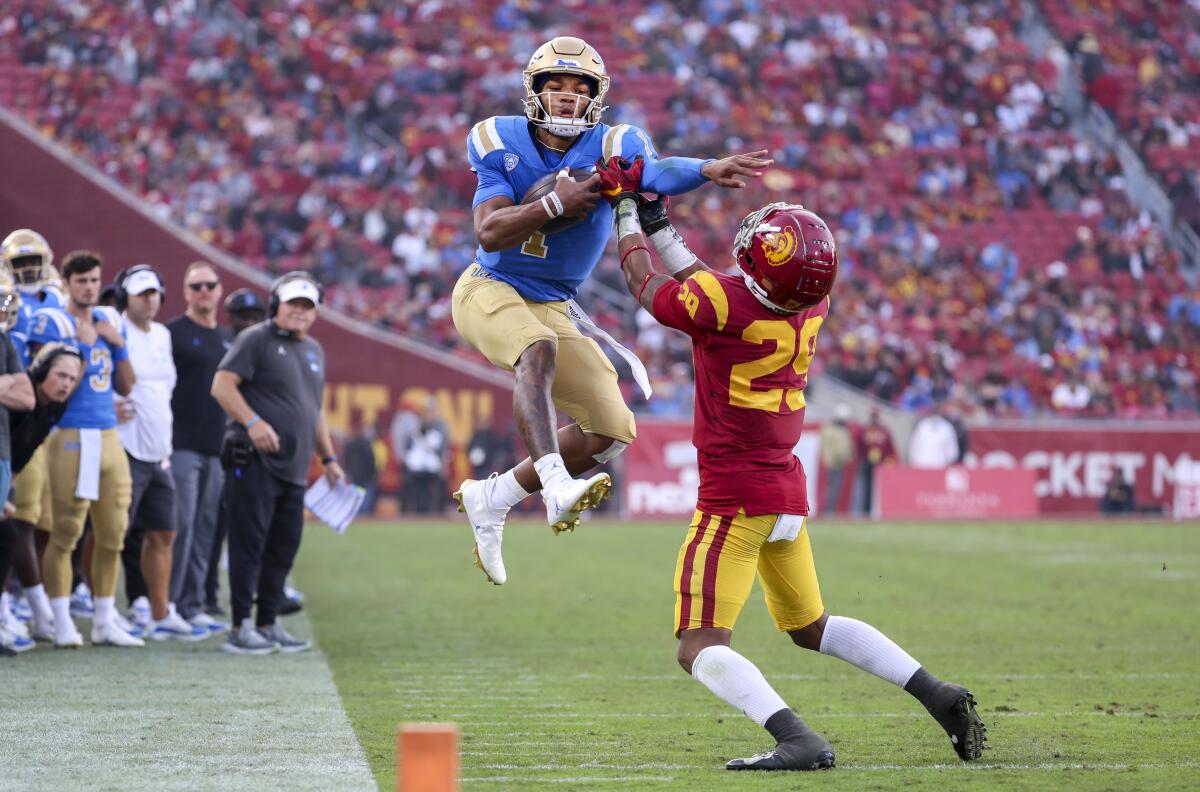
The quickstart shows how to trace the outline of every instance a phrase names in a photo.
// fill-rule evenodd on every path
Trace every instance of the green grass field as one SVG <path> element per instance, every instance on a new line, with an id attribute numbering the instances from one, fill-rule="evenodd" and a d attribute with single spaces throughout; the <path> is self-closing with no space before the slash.
<path id="1" fill-rule="evenodd" d="M 826 605 L 833 611 L 877 625 L 939 676 L 971 686 L 988 727 L 991 747 L 980 764 L 962 765 L 939 728 L 908 695 L 837 660 L 797 649 L 775 631 L 756 591 L 739 622 L 733 646 L 757 663 L 787 701 L 834 743 L 839 767 L 820 776 L 728 774 L 724 760 L 770 748 L 767 734 L 682 673 L 674 662 L 672 572 L 683 524 L 627 524 L 593 521 L 572 535 L 553 537 L 545 526 L 518 522 L 506 533 L 507 586 L 491 587 L 471 564 L 471 538 L 460 522 L 354 525 L 343 538 L 315 525 L 307 533 L 295 579 L 308 595 L 313 628 L 330 664 L 347 713 L 382 789 L 394 788 L 394 730 L 402 721 L 454 721 L 461 727 L 462 777 L 465 789 L 791 789 L 817 782 L 824 789 L 1200 789 L 1200 533 L 1196 526 L 1163 523 L 869 524 L 816 521 L 810 528 Z"/>

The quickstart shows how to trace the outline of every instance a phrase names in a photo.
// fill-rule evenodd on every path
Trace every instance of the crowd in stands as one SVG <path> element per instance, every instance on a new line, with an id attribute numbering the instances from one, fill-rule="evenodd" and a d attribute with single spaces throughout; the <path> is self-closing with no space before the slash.
<path id="1" fill-rule="evenodd" d="M 470 125 L 490 115 L 520 113 L 520 70 L 537 45 L 556 33 L 581 34 L 604 55 L 613 80 L 605 122 L 643 125 L 662 153 L 709 157 L 764 147 L 778 164 L 745 191 L 701 190 L 672 203 L 675 221 L 701 258 L 723 266 L 739 218 L 769 200 L 792 200 L 816 209 L 838 232 L 843 267 L 815 367 L 907 409 L 923 410 L 949 399 L 966 415 L 1195 416 L 1200 398 L 1200 292 L 1183 277 L 1183 262 L 1159 228 L 1128 201 L 1116 160 L 1074 134 L 1054 88 L 1063 68 L 1099 44 L 1108 64 L 1132 64 L 1139 88 L 1119 119 L 1136 146 L 1196 152 L 1197 4 L 1114 2 L 1084 15 L 1075 0 L 1046 0 L 1040 5 L 1053 25 L 1068 11 L 1074 21 L 1060 46 L 1035 59 L 1019 38 L 1024 4 L 1016 0 L 907 0 L 895 3 L 746 0 L 593 4 L 460 0 L 422 3 L 242 0 L 217 13 L 198 0 L 121 5 L 65 0 L 49 11 L 31 2 L 0 18 L 0 101 L 149 201 L 165 216 L 240 258 L 273 272 L 303 267 L 329 284 L 328 305 L 470 358 L 450 321 L 450 288 L 475 251 L 469 208 L 476 181 L 464 162 Z M 599 300 L 594 287 L 583 300 L 596 319 L 635 345 L 653 375 L 657 396 L 636 409 L 674 415 L 691 409 L 690 343 L 619 299 Z M 1182 212 L 1196 200 L 1194 167 L 1157 172 Z M 596 284 L 621 289 L 615 257 L 598 267 Z M 1141 25 L 1114 25 L 1142 6 Z"/>

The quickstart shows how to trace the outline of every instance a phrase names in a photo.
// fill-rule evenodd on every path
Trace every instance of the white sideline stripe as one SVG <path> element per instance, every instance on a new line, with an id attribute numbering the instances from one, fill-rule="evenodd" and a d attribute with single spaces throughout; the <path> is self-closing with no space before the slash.
<path id="1" fill-rule="evenodd" d="M 280 790 L 378 790 L 371 770 L 342 705 L 327 662 L 318 648 L 299 654 L 249 658 L 222 653 L 223 635 L 193 644 L 152 644 L 143 649 L 82 648 L 71 652 L 40 648 L 3 665 L 4 695 L 0 697 L 0 718 L 7 726 L 0 746 L 3 768 L 0 788 L 29 790 L 112 789 L 196 790 L 201 789 Z M 288 616 L 287 627 L 299 635 L 312 634 L 306 615 Z"/>
<path id="2" fill-rule="evenodd" d="M 690 769 L 689 765 L 654 763 L 645 763 L 632 765 L 608 764 L 592 762 L 575 765 L 559 764 L 543 764 L 529 765 L 506 763 L 472 765 L 474 769 L 527 770 L 615 770 L 625 771 L 646 770 L 675 770 Z"/>

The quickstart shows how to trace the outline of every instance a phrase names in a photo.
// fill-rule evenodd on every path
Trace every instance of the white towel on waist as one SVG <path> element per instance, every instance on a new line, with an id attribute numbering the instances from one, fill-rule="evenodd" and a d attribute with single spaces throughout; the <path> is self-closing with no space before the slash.
<path id="1" fill-rule="evenodd" d="M 647 372 L 644 365 L 636 355 L 616 341 L 612 336 L 597 326 L 574 300 L 568 300 L 566 304 L 567 314 L 578 326 L 597 336 L 604 341 L 630 366 L 635 380 L 643 392 L 646 399 L 650 398 L 652 394 Z"/>
<path id="2" fill-rule="evenodd" d="M 77 486 L 75 493 L 77 498 L 95 501 L 99 499 L 100 472 L 102 451 L 102 430 L 96 429 L 79 429 L 80 450 Z"/>
<path id="3" fill-rule="evenodd" d="M 800 531 L 804 528 L 806 517 L 801 515 L 779 514 L 776 523 L 767 541 L 771 542 L 782 541 L 795 541 Z"/>

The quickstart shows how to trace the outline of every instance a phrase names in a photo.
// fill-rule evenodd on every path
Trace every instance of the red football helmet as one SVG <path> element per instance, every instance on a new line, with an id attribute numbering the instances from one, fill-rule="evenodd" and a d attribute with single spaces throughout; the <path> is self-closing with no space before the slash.
<path id="1" fill-rule="evenodd" d="M 733 257 L 744 274 L 746 285 L 767 307 L 782 313 L 796 313 L 817 304 L 830 293 L 836 278 L 839 261 L 834 237 L 827 225 L 819 216 L 799 205 L 777 202 L 768 205 L 748 215 L 741 223 L 733 245 Z"/>

